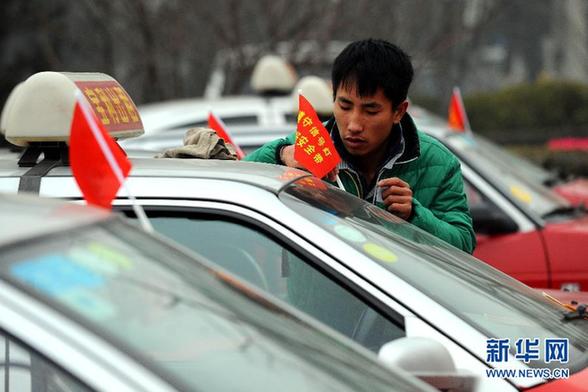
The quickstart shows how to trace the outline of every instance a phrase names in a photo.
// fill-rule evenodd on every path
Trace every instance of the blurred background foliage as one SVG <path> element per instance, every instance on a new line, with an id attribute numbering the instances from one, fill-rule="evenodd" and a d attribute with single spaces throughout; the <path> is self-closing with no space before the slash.
<path id="1" fill-rule="evenodd" d="M 557 130 L 564 127 L 568 133 L 573 134 L 580 129 L 588 127 L 588 85 L 576 82 L 565 81 L 541 80 L 535 83 L 514 85 L 495 92 L 487 92 L 468 95 L 464 101 L 471 119 L 471 125 L 477 132 L 497 136 L 505 131 L 509 133 L 514 129 L 529 132 L 525 137 L 530 141 L 543 139 L 550 137 L 557 136 Z M 505 133 L 499 137 L 506 137 Z"/>
<path id="2" fill-rule="evenodd" d="M 554 137 L 569 136 L 586 136 L 588 127 L 588 84 L 576 81 L 554 80 L 543 79 L 536 82 L 512 85 L 498 90 L 466 94 L 463 98 L 472 129 L 476 132 L 502 143 L 542 143 Z M 431 96 L 413 96 L 413 102 L 430 110 L 436 112 L 439 106 L 448 107 L 448 99 L 443 99 L 441 103 Z"/>
<path id="3" fill-rule="evenodd" d="M 403 47 L 412 57 L 416 72 L 411 94 L 412 100 L 445 117 L 452 88 L 460 85 L 474 131 L 482 133 L 503 144 L 542 146 L 549 138 L 557 136 L 588 136 L 587 118 L 588 52 L 588 0 L 374 0 L 124 0 L 3 0 L 0 16 L 0 105 L 16 84 L 36 72 L 47 70 L 66 71 L 99 71 L 112 75 L 127 89 L 137 104 L 187 97 L 227 95 L 250 93 L 249 78 L 254 64 L 263 54 L 278 53 L 291 62 L 300 76 L 312 74 L 328 78 L 332 61 L 344 45 L 351 40 L 372 37 L 387 39 Z"/>
<path id="4" fill-rule="evenodd" d="M 547 168 L 571 175 L 588 176 L 588 151 L 561 151 L 548 149 L 548 140 L 564 137 L 582 138 L 588 136 L 588 85 L 579 82 L 569 81 L 540 80 L 535 83 L 514 85 L 495 92 L 487 92 L 468 95 L 464 99 L 472 127 L 475 131 L 509 147 L 513 151 L 530 159 Z"/>

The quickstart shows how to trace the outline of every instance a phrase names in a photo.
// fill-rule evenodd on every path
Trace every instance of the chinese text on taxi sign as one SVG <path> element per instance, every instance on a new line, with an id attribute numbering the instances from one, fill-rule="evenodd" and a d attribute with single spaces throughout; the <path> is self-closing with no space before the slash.
<path id="1" fill-rule="evenodd" d="M 88 101 L 97 117 L 108 132 L 142 129 L 142 124 L 137 110 L 135 105 L 124 89 L 115 81 L 81 81 L 76 84 Z"/>
<path id="2" fill-rule="evenodd" d="M 131 164 L 123 150 L 115 142 L 106 131 L 104 126 L 83 96 L 78 92 L 72 118 L 70 137 L 70 160 L 73 175 L 87 203 L 109 209 L 111 208 L 112 201 L 131 170 Z"/>
<path id="3" fill-rule="evenodd" d="M 299 96 L 299 111 L 297 123 L 297 128 L 294 157 L 299 163 L 317 177 L 322 178 L 328 173 L 336 167 L 340 160 L 340 156 L 336 150 L 328 132 L 320 121 L 314 109 L 308 100 L 301 94 Z"/>

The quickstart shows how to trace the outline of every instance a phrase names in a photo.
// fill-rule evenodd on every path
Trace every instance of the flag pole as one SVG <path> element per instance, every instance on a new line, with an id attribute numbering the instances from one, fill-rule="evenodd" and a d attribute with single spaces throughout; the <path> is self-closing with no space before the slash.
<path id="1" fill-rule="evenodd" d="M 76 89 L 76 99 L 80 104 L 80 108 L 88 121 L 91 130 L 97 142 L 109 165 L 131 202 L 132 207 L 143 229 L 152 234 L 154 230 L 145 213 L 143 208 L 138 203 L 136 199 L 130 191 L 122 172 L 121 168 L 119 167 L 102 134 L 93 120 L 91 108 L 79 89 Z"/>
<path id="2" fill-rule="evenodd" d="M 341 180 L 340 179 L 339 175 L 337 173 L 336 177 L 336 181 L 340 189 L 341 189 L 345 191 L 346 191 L 346 190 Z"/>

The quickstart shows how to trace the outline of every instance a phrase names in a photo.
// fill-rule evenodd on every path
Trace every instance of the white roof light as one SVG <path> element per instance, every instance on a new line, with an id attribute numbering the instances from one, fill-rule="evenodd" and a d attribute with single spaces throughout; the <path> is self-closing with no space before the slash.
<path id="1" fill-rule="evenodd" d="M 297 76 L 295 71 L 292 66 L 288 64 L 285 60 L 278 56 L 272 55 L 266 55 L 260 59 L 253 69 L 251 83 L 252 87 L 257 93 L 272 92 L 276 92 L 289 93 L 296 82 Z"/>
<path id="2" fill-rule="evenodd" d="M 324 79 L 316 76 L 306 76 L 301 78 L 294 89 L 293 96 L 295 104 L 294 109 L 298 112 L 298 90 L 300 90 L 302 94 L 312 105 L 317 113 L 321 115 L 332 115 L 333 111 L 333 99 L 332 90 Z"/>
<path id="3" fill-rule="evenodd" d="M 5 105 L 1 122 L 7 140 L 14 144 L 24 146 L 31 142 L 52 141 L 69 141 L 70 130 L 75 102 L 75 90 L 80 90 L 109 134 L 116 138 L 126 138 L 140 135 L 144 132 L 138 110 L 129 95 L 115 79 L 103 73 L 77 73 L 41 72 L 31 76 L 17 87 Z"/>
<path id="4" fill-rule="evenodd" d="M 8 97 L 2 110 L 0 117 L 0 134 L 5 134 L 6 124 L 6 120 L 10 111 L 10 109 L 14 102 L 22 84 L 23 83 L 19 83 L 13 88 Z"/>

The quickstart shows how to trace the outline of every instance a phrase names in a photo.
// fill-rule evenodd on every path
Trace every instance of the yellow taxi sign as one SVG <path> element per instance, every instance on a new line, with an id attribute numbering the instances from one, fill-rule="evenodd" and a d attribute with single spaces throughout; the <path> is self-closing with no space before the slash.
<path id="1" fill-rule="evenodd" d="M 108 75 L 101 73 L 40 72 L 31 76 L 19 86 L 18 91 L 7 110 L 6 117 L 3 121 L 5 136 L 8 141 L 17 145 L 27 145 L 31 142 L 52 141 L 63 141 L 68 142 L 75 101 L 76 90 L 80 91 L 87 100 L 97 117 L 102 123 L 109 134 L 116 138 L 126 138 L 138 136 L 144 133 L 142 123 L 137 108 L 128 94 L 116 80 Z"/>

